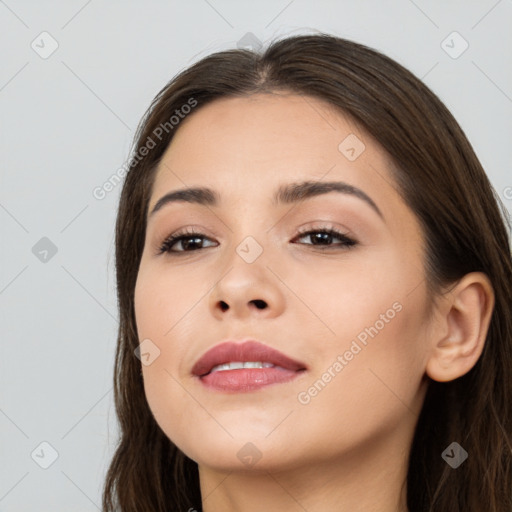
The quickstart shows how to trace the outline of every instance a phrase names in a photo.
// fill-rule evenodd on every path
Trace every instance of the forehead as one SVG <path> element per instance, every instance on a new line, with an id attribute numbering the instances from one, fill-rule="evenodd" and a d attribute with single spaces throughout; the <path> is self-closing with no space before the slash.
<path id="1" fill-rule="evenodd" d="M 299 181 L 303 179 L 342 179 L 358 186 L 371 188 L 386 185 L 392 189 L 394 185 L 388 171 L 388 156 L 378 143 L 349 117 L 331 105 L 319 99 L 292 94 L 272 93 L 216 100 L 194 112 L 180 124 L 159 165 L 153 189 L 155 195 L 168 189 L 201 184 L 228 189 L 257 184 L 259 190 L 287 181 Z"/>

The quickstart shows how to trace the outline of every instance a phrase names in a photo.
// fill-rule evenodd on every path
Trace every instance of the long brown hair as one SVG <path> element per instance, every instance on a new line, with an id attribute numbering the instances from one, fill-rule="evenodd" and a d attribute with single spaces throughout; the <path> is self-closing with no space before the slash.
<path id="1" fill-rule="evenodd" d="M 131 164 L 122 189 L 116 225 L 116 271 L 120 322 L 114 374 L 114 394 L 121 436 L 106 477 L 103 495 L 104 512 L 202 510 L 197 464 L 184 455 L 159 428 L 146 402 L 139 361 L 133 354 L 139 343 L 134 312 L 134 289 L 144 244 L 148 203 L 157 166 L 179 125 L 168 121 L 176 111 L 188 112 L 184 105 L 195 105 L 190 114 L 218 98 L 281 90 L 322 99 L 351 117 L 378 141 L 391 157 L 393 177 L 403 198 L 419 220 L 426 240 L 425 268 L 427 283 L 432 296 L 471 271 L 482 271 L 490 278 L 495 294 L 495 304 L 482 356 L 468 373 L 452 382 L 430 382 L 411 447 L 406 485 L 408 507 L 411 512 L 512 512 L 512 318 L 511 314 L 512 266 L 506 211 L 490 183 L 465 134 L 440 99 L 404 67 L 374 49 L 330 35 L 295 36 L 272 43 L 263 54 L 242 50 L 223 51 L 206 57 L 178 75 L 160 91 L 148 109 L 135 134 Z M 455 440 L 470 454 L 467 460 L 454 471 L 440 455 Z M 143 158 L 141 148 L 153 146 Z"/>

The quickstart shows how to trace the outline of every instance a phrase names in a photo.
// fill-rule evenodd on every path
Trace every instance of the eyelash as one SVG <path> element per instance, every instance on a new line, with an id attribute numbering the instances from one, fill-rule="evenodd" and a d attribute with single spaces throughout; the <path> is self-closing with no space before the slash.
<path id="1" fill-rule="evenodd" d="M 318 248 L 321 250 L 329 250 L 333 247 L 341 247 L 349 249 L 357 245 L 357 241 L 338 231 L 329 227 L 318 227 L 320 228 L 312 229 L 300 230 L 295 238 L 302 238 L 302 237 L 318 233 L 328 234 L 341 240 L 341 243 L 336 246 L 331 245 L 329 246 L 316 246 L 312 243 L 304 245 L 311 245 Z M 208 237 L 201 233 L 191 230 L 181 230 L 171 235 L 164 240 L 160 246 L 157 254 L 162 254 L 166 253 L 175 255 L 190 252 L 196 252 L 204 248 L 195 249 L 190 251 L 172 251 L 171 249 L 173 245 L 182 240 L 190 238 L 198 238 L 207 239 Z"/>

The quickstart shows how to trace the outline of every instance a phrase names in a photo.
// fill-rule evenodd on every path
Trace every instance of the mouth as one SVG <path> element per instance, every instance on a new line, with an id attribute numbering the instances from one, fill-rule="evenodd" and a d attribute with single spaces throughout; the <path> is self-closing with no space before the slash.
<path id="1" fill-rule="evenodd" d="M 306 364 L 295 360 L 268 346 L 256 341 L 251 340 L 243 343 L 227 342 L 217 345 L 208 351 L 197 361 L 192 369 L 192 373 L 204 385 L 209 388 L 221 391 L 241 392 L 257 390 L 269 385 L 287 382 L 297 377 L 307 370 Z"/>

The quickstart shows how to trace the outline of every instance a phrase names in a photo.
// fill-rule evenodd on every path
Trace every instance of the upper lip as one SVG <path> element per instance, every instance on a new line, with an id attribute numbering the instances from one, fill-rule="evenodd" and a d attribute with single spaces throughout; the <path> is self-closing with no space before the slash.
<path id="1" fill-rule="evenodd" d="M 236 361 L 241 362 L 268 362 L 274 365 L 293 371 L 297 371 L 306 369 L 306 365 L 285 355 L 269 346 L 254 340 L 249 340 L 242 343 L 231 341 L 220 343 L 213 347 L 197 360 L 192 369 L 192 374 L 199 376 L 203 376 L 209 373 L 213 367 L 218 365 Z"/>

